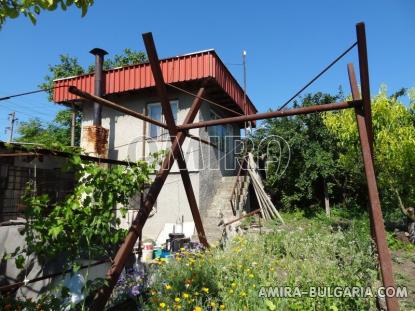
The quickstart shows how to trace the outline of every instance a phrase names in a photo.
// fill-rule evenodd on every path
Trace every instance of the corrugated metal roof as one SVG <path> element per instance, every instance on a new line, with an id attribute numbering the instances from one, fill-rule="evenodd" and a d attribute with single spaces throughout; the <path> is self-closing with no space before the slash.
<path id="1" fill-rule="evenodd" d="M 164 78 L 166 83 L 175 83 L 191 81 L 208 78 L 213 78 L 221 89 L 244 111 L 243 106 L 243 90 L 217 55 L 214 50 L 209 50 L 160 60 L 160 64 Z M 105 72 L 105 95 L 120 93 L 154 87 L 155 84 L 149 63 L 122 67 L 112 69 Z M 73 85 L 85 92 L 94 93 L 94 74 L 87 74 L 79 76 L 56 80 L 54 82 L 55 89 L 53 98 L 55 102 L 62 103 L 78 99 L 78 97 L 68 92 L 67 86 Z M 257 110 L 248 97 L 248 115 L 257 112 Z"/>

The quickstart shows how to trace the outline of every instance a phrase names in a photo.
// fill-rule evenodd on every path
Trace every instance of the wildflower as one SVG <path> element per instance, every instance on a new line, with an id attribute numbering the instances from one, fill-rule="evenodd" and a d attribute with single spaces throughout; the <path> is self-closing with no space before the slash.
<path id="1" fill-rule="evenodd" d="M 208 293 L 209 293 L 209 288 L 203 287 L 202 290 L 203 292 Z"/>
<path id="2" fill-rule="evenodd" d="M 253 284 L 253 288 L 256 288 L 256 284 Z"/>
<path id="3" fill-rule="evenodd" d="M 202 308 L 198 306 L 194 308 L 193 311 L 202 311 Z"/>
<path id="4" fill-rule="evenodd" d="M 246 295 L 246 293 L 244 291 L 240 293 L 241 298 L 242 297 L 245 297 Z"/>
<path id="5" fill-rule="evenodd" d="M 165 287 L 168 291 L 169 290 L 173 287 L 171 285 L 167 284 L 166 283 Z"/>
<path id="6" fill-rule="evenodd" d="M 235 292 L 233 291 L 235 290 L 231 289 L 229 291 L 230 294 L 233 294 Z"/>
<path id="7" fill-rule="evenodd" d="M 212 301 L 210 304 L 211 307 L 215 307 L 216 306 L 215 302 Z"/>
<path id="8" fill-rule="evenodd" d="M 166 304 L 163 302 L 159 304 L 160 308 L 165 308 Z"/>
<path id="9" fill-rule="evenodd" d="M 175 300 L 175 302 L 179 303 L 181 300 L 179 297 L 176 297 Z"/>
<path id="10" fill-rule="evenodd" d="M 181 251 L 185 251 L 185 248 L 183 247 L 180 248 Z"/>
<path id="11" fill-rule="evenodd" d="M 140 287 L 138 286 L 134 286 L 132 287 L 130 292 L 132 296 L 138 296 L 140 293 Z"/>
<path id="12" fill-rule="evenodd" d="M 247 276 L 250 278 L 254 278 L 254 273 L 253 275 L 252 273 Z"/>
<path id="13" fill-rule="evenodd" d="M 188 298 L 191 296 L 187 293 L 183 293 L 183 298 L 187 299 Z"/>
<path id="14" fill-rule="evenodd" d="M 220 310 L 224 310 L 225 309 L 225 305 L 221 304 L 219 307 Z"/>
<path id="15" fill-rule="evenodd" d="M 233 282 L 231 285 L 234 289 L 236 287 L 236 283 Z"/>

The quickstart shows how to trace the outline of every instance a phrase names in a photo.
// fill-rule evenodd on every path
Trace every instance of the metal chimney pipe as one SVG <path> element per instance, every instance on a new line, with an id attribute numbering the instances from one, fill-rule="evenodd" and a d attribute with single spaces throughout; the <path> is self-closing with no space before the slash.
<path id="1" fill-rule="evenodd" d="M 109 53 L 104 50 L 99 48 L 95 48 L 90 51 L 91 54 L 95 55 L 95 76 L 94 74 L 95 82 L 95 86 L 94 95 L 101 97 L 104 95 L 104 75 L 103 70 L 104 56 Z M 93 126 L 101 126 L 102 114 L 102 105 L 95 102 L 94 105 L 94 109 Z"/>

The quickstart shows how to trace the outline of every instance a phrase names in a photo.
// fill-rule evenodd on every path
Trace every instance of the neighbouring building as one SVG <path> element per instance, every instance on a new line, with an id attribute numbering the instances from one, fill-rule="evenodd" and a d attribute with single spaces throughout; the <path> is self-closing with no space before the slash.
<path id="1" fill-rule="evenodd" d="M 190 93 L 195 94 L 202 85 L 206 85 L 207 92 L 201 108 L 194 122 L 244 114 L 252 114 L 258 111 L 247 96 L 245 103 L 243 90 L 213 49 L 160 60 L 160 63 L 165 81 L 168 85 L 168 92 L 176 124 L 182 123 L 194 98 Z M 215 194 L 224 176 L 234 176 L 236 167 L 235 154 L 240 146 L 240 131 L 244 124 L 234 124 L 189 130 L 190 134 L 212 142 L 215 146 L 204 144 L 193 139 L 187 138 L 182 148 L 185 157 L 203 221 L 204 221 Z M 102 106 L 102 126 L 105 130 L 103 146 L 106 151 L 105 155 L 112 159 L 135 161 L 149 158 L 152 153 L 170 147 L 170 139 L 166 130 L 133 117 Z M 109 100 L 160 121 L 164 121 L 161 108 L 154 85 L 154 81 L 149 63 L 141 64 L 111 69 L 103 72 L 103 96 Z M 175 223 L 181 221 L 193 221 L 178 168 L 175 164 L 158 198 L 153 215 L 147 222 L 143 232 L 143 237 L 156 238 L 166 223 Z M 94 112 L 93 105 L 68 92 L 66 86 L 73 85 L 83 91 L 94 94 L 95 74 L 88 74 L 55 81 L 54 101 L 66 105 L 76 105 L 82 112 L 82 122 L 81 147 L 87 152 L 95 152 L 91 148 L 91 129 L 93 125 Z M 140 204 L 140 198 L 131 203 L 131 210 L 124 224 L 126 227 L 130 224 Z M 223 105 L 226 109 L 214 104 Z"/>

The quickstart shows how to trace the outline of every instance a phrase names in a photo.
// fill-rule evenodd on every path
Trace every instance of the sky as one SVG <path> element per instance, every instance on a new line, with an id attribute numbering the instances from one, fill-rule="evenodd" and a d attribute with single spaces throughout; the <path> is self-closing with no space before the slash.
<path id="1" fill-rule="evenodd" d="M 60 53 L 77 57 L 82 65 L 86 66 L 93 62 L 93 56 L 88 52 L 97 46 L 106 50 L 112 55 L 121 53 L 124 48 L 144 50 L 141 34 L 152 31 L 160 59 L 167 57 L 213 48 L 238 81 L 242 82 L 242 51 L 247 50 L 247 93 L 260 112 L 277 108 L 356 40 L 355 23 L 363 21 L 366 25 L 371 93 L 376 95 L 381 84 L 386 84 L 390 93 L 404 87 L 415 87 L 415 17 L 415 0 L 351 0 L 347 1 L 317 0 L 265 1 L 225 0 L 142 1 L 125 0 L 121 1 L 96 0 L 83 19 L 75 7 L 66 11 L 42 12 L 35 27 L 23 16 L 6 22 L 0 32 L 0 63 L 0 97 L 36 89 L 48 72 L 48 66 L 58 63 Z M 14 110 L 19 123 L 31 117 L 39 117 L 43 122 L 51 121 L 61 106 L 48 102 L 46 94 L 36 94 L 0 102 L 0 140 L 6 140 L 5 128 L 9 125 L 8 114 Z M 345 94 L 349 93 L 346 65 L 351 62 L 358 66 L 357 51 L 355 48 L 333 68 L 304 92 L 320 91 L 336 94 L 341 86 Z"/>

